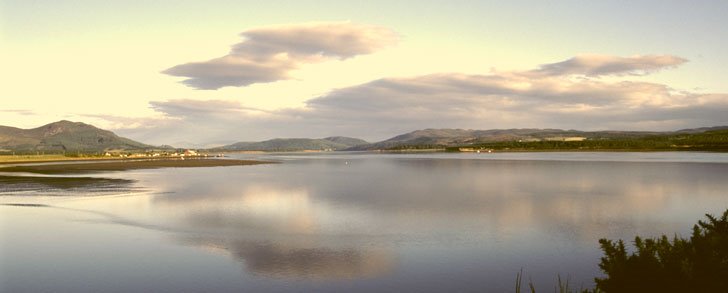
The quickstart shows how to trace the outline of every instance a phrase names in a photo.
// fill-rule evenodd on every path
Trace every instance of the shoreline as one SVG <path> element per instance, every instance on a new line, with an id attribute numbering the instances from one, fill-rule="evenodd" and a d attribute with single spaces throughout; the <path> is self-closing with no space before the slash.
<path id="1" fill-rule="evenodd" d="M 489 154 L 488 149 L 493 153 L 535 153 L 572 152 L 576 153 L 587 152 L 616 153 L 627 153 L 631 152 L 640 153 L 671 152 L 698 152 L 721 153 L 726 153 L 728 150 L 680 149 L 514 149 L 489 149 L 485 148 L 480 150 L 482 154 Z M 414 153 L 429 152 L 433 153 L 437 152 L 446 153 L 479 153 L 475 150 L 465 150 L 433 149 L 405 149 L 401 150 L 376 150 L 366 151 L 366 152 L 389 153 Z"/>
<path id="2" fill-rule="evenodd" d="M 0 171 L 16 165 L 22 166 L 29 164 L 61 163 L 66 166 L 76 163 L 91 164 L 142 162 L 146 161 L 161 162 L 171 161 L 188 162 L 205 160 L 218 162 L 222 166 L 231 165 L 220 161 L 236 161 L 244 165 L 271 163 L 277 162 L 253 160 L 230 159 L 208 156 L 163 157 L 68 157 L 61 155 L 19 155 L 15 156 L 0 156 Z M 572 152 L 578 153 L 587 152 L 620 153 L 637 152 L 641 153 L 662 152 L 693 152 L 726 153 L 726 150 L 675 149 L 553 149 L 481 149 L 480 154 L 499 153 L 539 153 Z M 219 152 L 223 154 L 269 154 L 292 153 L 312 153 L 316 152 L 327 153 L 343 153 L 347 152 L 378 153 L 385 154 L 390 153 L 411 154 L 420 153 L 479 153 L 475 150 L 455 150 L 439 148 L 435 149 L 391 149 L 344 151 L 274 151 L 229 151 Z M 176 163 L 181 166 L 190 165 L 215 166 L 215 164 Z"/>
<path id="3" fill-rule="evenodd" d="M 179 158 L 145 158 L 101 160 L 67 160 L 45 161 L 15 162 L 8 164 L 0 165 L 0 172 L 23 172 L 41 174 L 76 174 L 115 171 L 120 171 L 144 169 L 173 168 L 210 167 L 240 166 L 266 164 L 272 164 L 277 162 L 250 160 L 226 159 L 220 159 L 200 157 L 183 159 Z M 51 163 L 60 163 L 58 164 L 49 164 Z"/>
<path id="4" fill-rule="evenodd" d="M 3 165 L 15 164 L 38 163 L 66 162 L 97 161 L 114 161 L 119 160 L 124 158 L 114 157 L 68 157 L 61 155 L 4 155 L 0 157 L 0 168 Z"/>
<path id="5" fill-rule="evenodd" d="M 62 155 L 2 155 L 0 158 L 0 169 L 5 165 L 37 163 L 76 162 L 105 162 L 128 161 L 160 160 L 174 160 L 197 159 L 213 159 L 224 160 L 217 157 L 209 156 L 197 156 L 175 157 L 117 157 L 91 156 L 69 157 Z"/>

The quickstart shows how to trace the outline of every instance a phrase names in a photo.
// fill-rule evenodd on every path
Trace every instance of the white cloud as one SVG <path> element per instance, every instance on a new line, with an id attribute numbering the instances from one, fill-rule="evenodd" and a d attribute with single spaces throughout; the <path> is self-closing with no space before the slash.
<path id="1" fill-rule="evenodd" d="M 624 57 L 594 54 L 583 54 L 561 62 L 541 65 L 539 69 L 532 71 L 533 73 L 553 76 L 577 74 L 578 75 L 594 76 L 611 75 L 645 75 L 663 69 L 680 65 L 688 61 L 686 59 L 669 55 L 651 55 Z"/>
<path id="2" fill-rule="evenodd" d="M 244 140 L 258 140 L 276 137 L 323 137 L 333 135 L 355 136 L 372 141 L 384 139 L 401 133 L 424 128 L 469 128 L 480 129 L 503 128 L 560 128 L 590 130 L 605 129 L 648 130 L 667 130 L 728 124 L 728 94 L 677 91 L 664 84 L 636 81 L 626 79 L 611 81 L 590 77 L 592 70 L 572 71 L 567 76 L 561 73 L 537 74 L 533 71 L 499 72 L 488 75 L 476 75 L 453 73 L 434 74 L 404 78 L 384 78 L 358 85 L 337 89 L 307 101 L 304 107 L 264 111 L 245 107 L 236 102 L 218 101 L 171 100 L 151 103 L 151 107 L 175 123 L 174 127 L 182 126 L 187 130 L 178 135 L 200 141 L 214 141 L 222 143 Z M 623 58 L 611 57 L 603 60 L 616 60 L 614 67 L 602 60 L 596 68 L 622 68 Z M 145 137 L 160 138 L 175 132 L 156 129 L 144 130 L 162 135 L 149 135 Z M 628 72 L 628 69 L 593 69 L 602 72 Z M 674 56 L 671 60 L 685 60 Z"/>
<path id="3" fill-rule="evenodd" d="M 186 63 L 167 69 L 163 73 L 175 76 L 188 77 L 183 83 L 193 88 L 213 90 L 228 86 L 245 86 L 256 83 L 264 83 L 289 79 L 289 73 L 304 64 L 320 62 L 333 59 L 345 59 L 360 55 L 372 53 L 397 42 L 398 37 L 392 30 L 378 26 L 356 24 L 348 22 L 333 22 L 331 23 L 314 23 L 272 26 L 247 30 L 242 33 L 243 41 L 233 46 L 228 55 L 207 61 Z"/>
<path id="4" fill-rule="evenodd" d="M 32 110 L 22 109 L 0 109 L 0 112 L 4 112 L 5 113 L 21 115 L 28 116 L 34 115 L 38 114 L 36 112 Z"/>

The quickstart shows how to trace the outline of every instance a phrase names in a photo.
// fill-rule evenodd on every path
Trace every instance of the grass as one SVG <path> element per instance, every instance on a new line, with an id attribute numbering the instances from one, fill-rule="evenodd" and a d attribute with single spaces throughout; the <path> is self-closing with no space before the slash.
<path id="1" fill-rule="evenodd" d="M 573 293 L 577 292 L 582 293 L 599 293 L 604 292 L 597 288 L 593 289 L 587 289 L 581 288 L 578 290 L 574 290 L 571 287 L 569 278 L 567 276 L 566 280 L 562 280 L 561 276 L 557 274 L 557 282 L 554 292 L 563 293 Z M 523 281 L 523 270 L 522 268 L 518 274 L 517 272 L 515 287 L 515 293 L 521 293 Z M 528 287 L 530 293 L 535 293 L 536 289 L 534 283 L 529 278 Z"/>
<path id="2" fill-rule="evenodd" d="M 44 155 L 0 155 L 0 164 L 5 163 L 35 162 L 65 161 L 74 160 L 85 159 L 89 160 L 92 159 L 103 159 L 103 157 L 85 157 L 81 158 L 77 157 L 70 157 L 60 154 L 46 154 Z"/>

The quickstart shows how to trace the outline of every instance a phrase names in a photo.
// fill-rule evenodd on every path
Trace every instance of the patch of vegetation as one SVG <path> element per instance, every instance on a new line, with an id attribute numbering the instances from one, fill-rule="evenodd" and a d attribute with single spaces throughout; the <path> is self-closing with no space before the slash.
<path id="1" fill-rule="evenodd" d="M 142 150 L 152 148 L 152 146 L 137 142 L 127 138 L 117 136 L 113 132 L 97 128 L 91 125 L 63 120 L 32 129 L 23 129 L 0 126 L 0 154 L 28 155 L 33 154 L 61 154 L 74 153 L 78 155 L 90 153 L 102 153 L 107 150 Z"/>
<path id="2" fill-rule="evenodd" d="M 606 276 L 602 278 L 595 278 L 596 288 L 573 291 L 569 287 L 569 281 L 563 282 L 560 277 L 556 291 L 561 292 L 728 292 L 728 210 L 719 218 L 706 214 L 707 221 L 700 221 L 693 228 L 691 237 L 686 239 L 675 236 L 671 239 L 664 235 L 658 238 L 643 239 L 635 236 L 633 252 L 628 252 L 623 240 L 614 241 L 600 238 L 599 242 L 604 253 L 599 266 Z M 523 272 L 521 270 L 516 279 L 516 292 L 520 292 Z M 529 282 L 530 292 L 536 292 L 533 282 Z"/>
<path id="3" fill-rule="evenodd" d="M 389 148 L 386 149 L 388 150 L 396 151 L 417 150 L 445 150 L 447 146 L 436 144 L 418 144 L 414 145 L 399 145 Z"/>
<path id="4" fill-rule="evenodd" d="M 554 289 L 554 292 L 565 293 L 579 292 L 582 293 L 599 293 L 604 292 L 597 288 L 592 290 L 588 289 L 581 288 L 577 291 L 573 291 L 573 289 L 568 278 L 566 280 L 562 280 L 560 274 L 557 278 L 557 284 Z M 515 288 L 515 293 L 520 293 L 522 285 L 523 269 L 517 275 L 516 279 Z M 528 283 L 529 288 L 529 292 L 534 293 L 536 292 L 535 286 L 530 279 Z"/>
<path id="5" fill-rule="evenodd" d="M 553 140 L 531 141 L 509 141 L 491 142 L 449 147 L 447 151 L 457 151 L 461 148 L 471 148 L 501 151 L 520 151 L 555 150 L 601 151 L 606 150 L 623 151 L 627 150 L 642 151 L 728 151 L 728 130 L 716 130 L 699 133 L 687 133 L 660 135 L 650 135 L 630 137 L 590 138 L 580 141 L 557 141 Z"/>
<path id="6" fill-rule="evenodd" d="M 700 221 L 693 228 L 692 236 L 688 239 L 680 238 L 676 236 L 671 240 L 666 236 L 654 239 L 643 239 L 637 236 L 634 241 L 636 252 L 628 253 L 622 240 L 615 242 L 605 239 L 600 239 L 600 245 L 605 255 L 601 260 L 600 267 L 607 276 L 595 279 L 597 287 L 607 292 L 728 292 L 728 210 L 719 218 L 706 214 L 707 221 Z"/>

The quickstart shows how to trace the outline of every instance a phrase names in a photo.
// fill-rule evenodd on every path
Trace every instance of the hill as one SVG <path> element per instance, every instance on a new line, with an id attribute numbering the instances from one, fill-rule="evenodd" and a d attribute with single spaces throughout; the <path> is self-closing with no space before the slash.
<path id="1" fill-rule="evenodd" d="M 670 132 L 616 131 L 587 131 L 552 129 L 503 129 L 481 130 L 451 129 L 429 129 L 419 130 L 396 136 L 386 140 L 372 144 L 355 146 L 347 150 L 391 150 L 414 149 L 440 149 L 458 147 L 494 147 L 507 148 L 511 146 L 515 148 L 536 149 L 561 143 L 565 147 L 581 142 L 581 146 L 594 145 L 594 141 L 600 141 L 603 146 L 607 142 L 628 142 L 633 146 L 637 141 L 658 140 L 668 140 L 666 136 L 673 136 L 677 138 L 686 139 L 694 135 L 706 134 L 692 138 L 705 137 L 710 137 L 710 141 L 714 141 L 724 133 L 728 126 L 719 126 L 691 129 L 686 129 Z"/>
<path id="2" fill-rule="evenodd" d="M 99 152 L 111 150 L 132 150 L 149 149 L 155 147 L 126 138 L 120 137 L 110 131 L 100 129 L 88 124 L 63 120 L 32 129 L 23 129 L 5 126 L 0 126 L 0 150 L 7 152 L 36 152 L 40 151 L 48 153 L 59 153 L 69 151 L 92 152 Z"/>
<path id="3" fill-rule="evenodd" d="M 299 138 L 280 138 L 257 142 L 240 142 L 213 149 L 213 151 L 293 151 L 316 150 L 341 150 L 360 145 L 370 144 L 363 140 L 355 138 L 337 136 L 319 139 Z"/>

